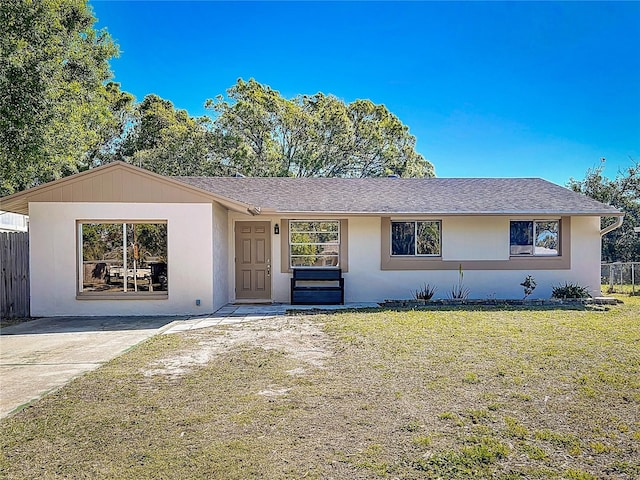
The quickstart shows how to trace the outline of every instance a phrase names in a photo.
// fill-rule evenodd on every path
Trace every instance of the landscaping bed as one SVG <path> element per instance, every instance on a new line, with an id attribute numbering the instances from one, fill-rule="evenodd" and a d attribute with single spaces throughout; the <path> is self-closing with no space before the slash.
<path id="1" fill-rule="evenodd" d="M 590 297 L 586 298 L 572 298 L 560 299 L 556 298 L 542 299 L 443 299 L 421 300 L 412 299 L 410 300 L 386 300 L 380 304 L 384 308 L 411 308 L 435 306 L 458 306 L 462 305 L 473 306 L 521 306 L 536 307 L 545 306 L 552 307 L 567 306 L 600 305 L 614 305 L 624 302 L 616 297 Z"/>

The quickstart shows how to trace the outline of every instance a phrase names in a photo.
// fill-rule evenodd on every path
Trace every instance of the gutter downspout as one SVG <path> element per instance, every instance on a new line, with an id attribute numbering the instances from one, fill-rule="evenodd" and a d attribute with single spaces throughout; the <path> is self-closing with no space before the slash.
<path id="1" fill-rule="evenodd" d="M 623 224 L 624 216 L 623 214 L 622 216 L 620 216 L 616 217 L 616 221 L 613 224 L 606 227 L 600 231 L 600 236 L 602 237 L 606 234 L 618 228 Z"/>

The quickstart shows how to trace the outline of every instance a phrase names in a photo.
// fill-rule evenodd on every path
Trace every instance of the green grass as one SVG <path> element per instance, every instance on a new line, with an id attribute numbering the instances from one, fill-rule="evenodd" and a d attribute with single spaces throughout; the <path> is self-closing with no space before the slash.
<path id="1" fill-rule="evenodd" d="M 604 295 L 609 295 L 613 294 L 618 296 L 623 299 L 627 296 L 640 296 L 640 278 L 636 280 L 636 285 L 626 284 L 613 284 L 613 291 L 610 284 L 601 284 L 601 290 Z"/>
<path id="2" fill-rule="evenodd" d="M 9 479 L 62 478 L 175 479 L 190 478 L 236 479 L 327 478 L 371 479 L 376 478 L 440 478 L 553 479 L 640 478 L 640 297 L 621 297 L 625 303 L 606 310 L 514 309 L 461 309 L 351 313 L 293 318 L 273 329 L 267 342 L 250 341 L 221 350 L 177 375 L 149 375 L 167 360 L 210 349 L 243 330 L 210 329 L 156 337 L 0 423 L 0 477 Z M 330 352 L 321 365 L 306 363 L 298 354 L 316 349 Z M 302 327 L 313 330 L 312 343 L 291 349 L 291 343 L 299 340 Z"/>

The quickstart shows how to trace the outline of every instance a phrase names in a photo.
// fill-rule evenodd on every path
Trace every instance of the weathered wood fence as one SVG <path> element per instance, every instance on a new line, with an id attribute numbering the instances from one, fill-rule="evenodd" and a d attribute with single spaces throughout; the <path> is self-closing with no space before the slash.
<path id="1" fill-rule="evenodd" d="M 29 252 L 28 233 L 16 232 L 0 232 L 0 318 L 30 317 L 29 269 Z"/>

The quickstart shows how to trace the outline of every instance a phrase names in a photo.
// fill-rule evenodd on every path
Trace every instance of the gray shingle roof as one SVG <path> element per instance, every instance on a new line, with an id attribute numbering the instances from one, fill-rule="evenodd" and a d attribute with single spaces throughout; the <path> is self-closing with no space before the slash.
<path id="1" fill-rule="evenodd" d="M 413 179 L 391 178 L 238 178 L 216 177 L 172 177 L 176 180 L 215 194 L 259 207 L 265 211 L 271 210 L 282 213 L 311 212 L 334 213 L 418 214 L 520 214 L 621 215 L 617 209 L 542 179 L 532 178 L 435 178 Z"/>

